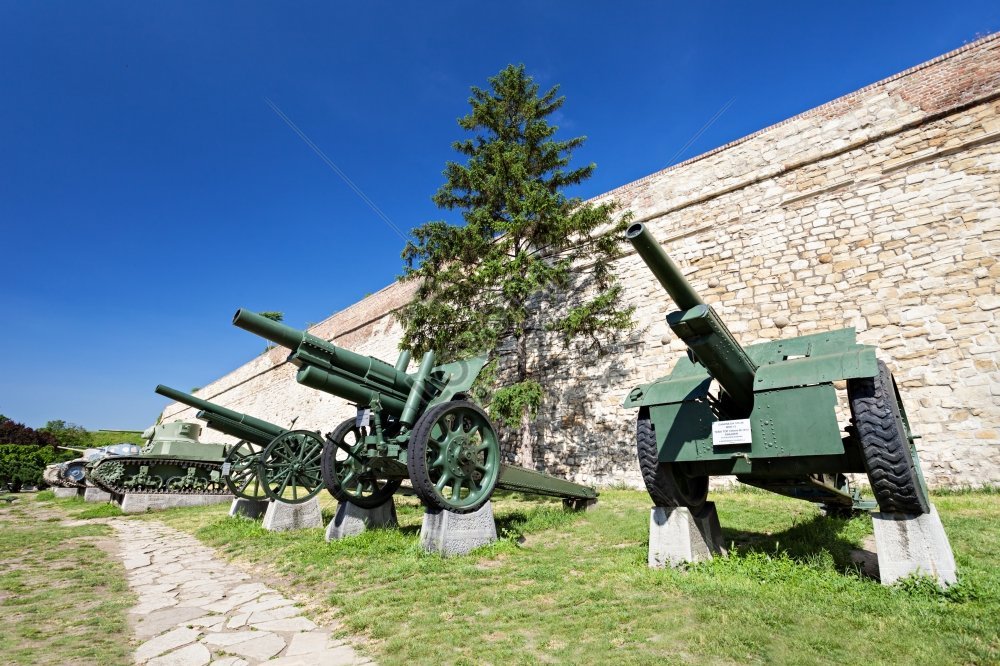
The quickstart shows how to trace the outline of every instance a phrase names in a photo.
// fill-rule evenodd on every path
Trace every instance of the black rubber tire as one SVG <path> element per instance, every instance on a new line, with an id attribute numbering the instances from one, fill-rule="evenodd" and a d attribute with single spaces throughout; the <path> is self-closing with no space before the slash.
<path id="1" fill-rule="evenodd" d="M 920 514 L 929 512 L 930 504 L 915 454 L 906 435 L 899 398 L 891 375 L 884 362 L 878 361 L 878 376 L 870 378 L 849 379 L 847 384 L 848 398 L 870 483 L 881 511 L 889 513 Z"/>
<path id="2" fill-rule="evenodd" d="M 360 497 L 347 492 L 341 485 L 336 473 L 335 467 L 337 447 L 328 441 L 324 445 L 321 461 L 321 471 L 325 486 L 331 495 L 341 503 L 349 503 L 362 508 L 373 509 L 378 507 L 390 500 L 400 485 L 401 479 L 390 479 L 384 480 L 384 484 L 372 495 L 365 497 Z M 337 426 L 334 431 L 327 435 L 327 439 L 342 441 L 346 434 L 355 428 L 356 419 L 350 418 Z"/>
<path id="3" fill-rule="evenodd" d="M 431 479 L 426 458 L 427 444 L 433 428 L 442 414 L 454 408 L 458 404 L 477 412 L 493 427 L 485 411 L 474 403 L 467 401 L 452 401 L 437 405 L 426 412 L 417 420 L 409 440 L 407 462 L 411 484 L 415 493 L 428 508 L 448 511 L 461 514 L 471 513 L 481 508 L 491 497 L 496 484 L 485 493 L 481 500 L 472 505 L 459 507 L 450 505 L 442 501 Z"/>
<path id="4" fill-rule="evenodd" d="M 649 416 L 648 408 L 641 408 L 637 419 L 636 432 L 637 451 L 640 471 L 648 493 L 656 506 L 663 507 L 689 507 L 693 513 L 698 513 L 704 506 L 707 499 L 709 481 L 708 476 L 690 476 L 685 474 L 681 464 L 660 462 L 655 433 L 655 428 Z"/>

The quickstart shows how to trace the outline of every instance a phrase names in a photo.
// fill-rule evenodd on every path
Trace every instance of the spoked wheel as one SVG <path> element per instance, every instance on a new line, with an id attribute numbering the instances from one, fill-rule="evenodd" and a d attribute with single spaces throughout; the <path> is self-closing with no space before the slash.
<path id="1" fill-rule="evenodd" d="M 242 440 L 226 456 L 223 466 L 223 475 L 226 486 L 233 495 L 245 499 L 257 501 L 264 500 L 267 496 L 257 474 L 257 468 L 262 447 Z"/>
<path id="2" fill-rule="evenodd" d="M 878 375 L 869 378 L 849 379 L 847 385 L 848 398 L 870 483 L 881 511 L 894 513 L 921 514 L 930 511 L 930 502 L 906 415 L 891 373 L 883 362 L 878 361 Z"/>
<path id="3" fill-rule="evenodd" d="M 670 463 L 660 462 L 654 426 L 649 415 L 648 408 L 642 408 L 638 416 L 636 429 L 637 449 L 640 471 L 648 492 L 655 505 L 662 507 L 688 507 L 695 514 L 705 506 L 708 490 L 708 477 L 703 475 L 692 475 L 688 473 L 683 463 Z"/>
<path id="4" fill-rule="evenodd" d="M 268 499 L 293 504 L 303 503 L 316 495 L 323 487 L 320 466 L 324 443 L 316 433 L 303 430 L 295 430 L 283 433 L 274 439 L 259 456 L 257 474 L 261 485 Z"/>
<path id="5" fill-rule="evenodd" d="M 454 401 L 438 405 L 426 412 L 416 423 L 408 448 L 408 469 L 414 490 L 427 507 L 468 514 L 478 509 L 488 501 L 495 487 L 500 468 L 500 452 L 497 434 L 485 412 L 475 404 L 467 401 Z"/>
<path id="6" fill-rule="evenodd" d="M 378 478 L 376 471 L 364 463 L 363 451 L 366 429 L 357 427 L 355 418 L 351 418 L 340 424 L 327 438 L 322 457 L 322 476 L 327 489 L 339 502 L 346 502 L 368 509 L 379 507 L 391 498 L 400 485 L 400 479 Z"/>

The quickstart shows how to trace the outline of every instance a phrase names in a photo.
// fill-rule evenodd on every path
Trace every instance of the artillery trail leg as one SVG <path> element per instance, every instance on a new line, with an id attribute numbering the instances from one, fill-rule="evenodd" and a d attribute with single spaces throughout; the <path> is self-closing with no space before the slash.
<path id="1" fill-rule="evenodd" d="M 914 515 L 891 513 L 872 513 L 881 584 L 889 585 L 912 574 L 934 577 L 940 587 L 947 587 L 957 581 L 956 563 L 948 540 L 935 507 L 931 505 L 929 513 Z"/>
<path id="2" fill-rule="evenodd" d="M 398 526 L 397 516 L 393 499 L 391 498 L 378 507 L 371 509 L 360 507 L 349 502 L 339 502 L 336 514 L 326 530 L 326 541 L 330 541 L 358 535 L 371 528 L 389 528 Z"/>
<path id="3" fill-rule="evenodd" d="M 444 556 L 461 555 L 481 546 L 497 541 L 496 527 L 491 502 L 487 501 L 481 508 L 472 513 L 460 514 L 438 509 L 429 509 L 425 511 L 421 532 L 421 546 L 425 551 L 438 553 Z"/>
<path id="4" fill-rule="evenodd" d="M 271 501 L 266 510 L 262 525 L 264 529 L 272 531 L 285 531 L 318 527 L 322 527 L 322 517 L 318 499 L 314 497 L 305 502 L 297 504 L 293 504 L 277 501 Z"/>
<path id="5" fill-rule="evenodd" d="M 236 517 L 241 516 L 253 519 L 260 518 L 266 511 L 270 502 L 266 500 L 254 500 L 243 498 L 235 498 L 232 503 L 229 512 L 229 517 Z"/>
<path id="6" fill-rule="evenodd" d="M 648 566 L 652 568 L 677 565 L 710 559 L 717 554 L 725 555 L 720 524 L 714 503 L 706 502 L 703 508 L 694 514 L 688 507 L 653 507 L 650 514 L 650 529 L 648 559 Z"/>

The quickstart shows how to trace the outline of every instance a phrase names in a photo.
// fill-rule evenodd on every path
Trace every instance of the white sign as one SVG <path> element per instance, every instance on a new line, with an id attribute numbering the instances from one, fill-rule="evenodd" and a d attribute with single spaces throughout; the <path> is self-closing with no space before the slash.
<path id="1" fill-rule="evenodd" d="M 749 419 L 739 419 L 741 420 L 715 421 L 712 425 L 713 446 L 723 446 L 749 444 L 752 443 L 751 426 Z"/>
<path id="2" fill-rule="evenodd" d="M 364 428 L 369 426 L 370 420 L 371 410 L 366 408 L 361 408 L 359 407 L 357 412 L 356 421 L 356 428 Z"/>
<path id="3" fill-rule="evenodd" d="M 231 467 L 231 463 L 226 462 L 222 464 L 221 474 L 223 477 L 227 477 L 230 475 Z"/>

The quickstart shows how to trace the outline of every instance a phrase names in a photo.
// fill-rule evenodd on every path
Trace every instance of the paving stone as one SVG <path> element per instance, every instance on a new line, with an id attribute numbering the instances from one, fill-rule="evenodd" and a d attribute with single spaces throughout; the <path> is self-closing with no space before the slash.
<path id="1" fill-rule="evenodd" d="M 140 664 L 152 658 L 190 643 L 197 639 L 200 634 L 198 630 L 181 627 L 160 635 L 140 645 L 135 654 L 135 660 Z"/>
<path id="2" fill-rule="evenodd" d="M 287 650 L 284 656 L 293 656 L 324 651 L 329 647 L 330 638 L 328 633 L 324 631 L 314 631 L 316 632 L 299 633 L 292 636 Z"/>
<path id="3" fill-rule="evenodd" d="M 312 631 L 318 626 L 310 620 L 301 616 L 295 617 L 268 621 L 252 624 L 253 627 L 260 630 L 285 632 L 292 631 Z"/>
<path id="4" fill-rule="evenodd" d="M 241 613 L 232 616 L 226 623 L 226 628 L 238 628 L 246 625 L 251 615 L 250 613 Z"/>
<path id="5" fill-rule="evenodd" d="M 211 662 L 210 666 L 249 666 L 249 662 L 239 657 L 227 657 L 222 659 L 216 660 Z"/>
<path id="6" fill-rule="evenodd" d="M 294 606 L 284 606 L 282 607 L 263 611 L 253 612 L 247 622 L 250 624 L 256 624 L 269 621 L 289 618 L 301 615 L 301 610 Z"/>
<path id="7" fill-rule="evenodd" d="M 225 646 L 246 641 L 258 637 L 270 635 L 269 633 L 263 633 L 258 631 L 244 630 L 244 631 L 208 634 L 201 639 L 202 642 L 211 645 Z"/>
<path id="8" fill-rule="evenodd" d="M 199 609 L 171 607 L 166 609 L 156 611 L 142 617 L 135 625 L 135 633 L 138 638 L 147 639 L 179 626 L 186 626 L 190 625 L 197 626 L 192 620 L 202 616 L 204 612 Z"/>
<path id="9" fill-rule="evenodd" d="M 200 616 L 184 623 L 185 626 L 202 627 L 206 628 L 215 626 L 220 623 L 226 621 L 226 616 L 219 614 L 213 614 Z M 195 611 L 200 609 L 191 609 Z"/>
<path id="10" fill-rule="evenodd" d="M 286 644 L 284 639 L 276 634 L 255 632 L 258 637 L 248 641 L 227 646 L 225 651 L 251 659 L 264 660 L 270 659 L 279 653 L 284 649 Z M 312 662 L 316 664 L 323 662 Z"/>
<path id="11" fill-rule="evenodd" d="M 320 664 L 327 666 L 352 666 L 368 662 L 365 658 L 359 657 L 350 647 L 344 646 L 336 648 L 308 654 L 281 657 L 267 662 L 268 666 L 312 666 Z"/>
<path id="12" fill-rule="evenodd" d="M 211 657 L 211 652 L 206 646 L 196 643 L 153 659 L 147 662 L 147 666 L 204 666 L 210 663 Z"/>
<path id="13" fill-rule="evenodd" d="M 277 595 L 277 598 L 270 598 L 265 602 L 262 597 L 258 600 L 254 602 L 240 606 L 238 610 L 241 612 L 254 612 L 263 611 L 294 604 L 294 601 L 288 599 Z"/>
<path id="14" fill-rule="evenodd" d="M 129 612 L 139 615 L 147 615 L 151 613 L 165 608 L 172 607 L 177 605 L 177 600 L 171 597 L 145 597 L 141 599 L 139 604 Z"/>

